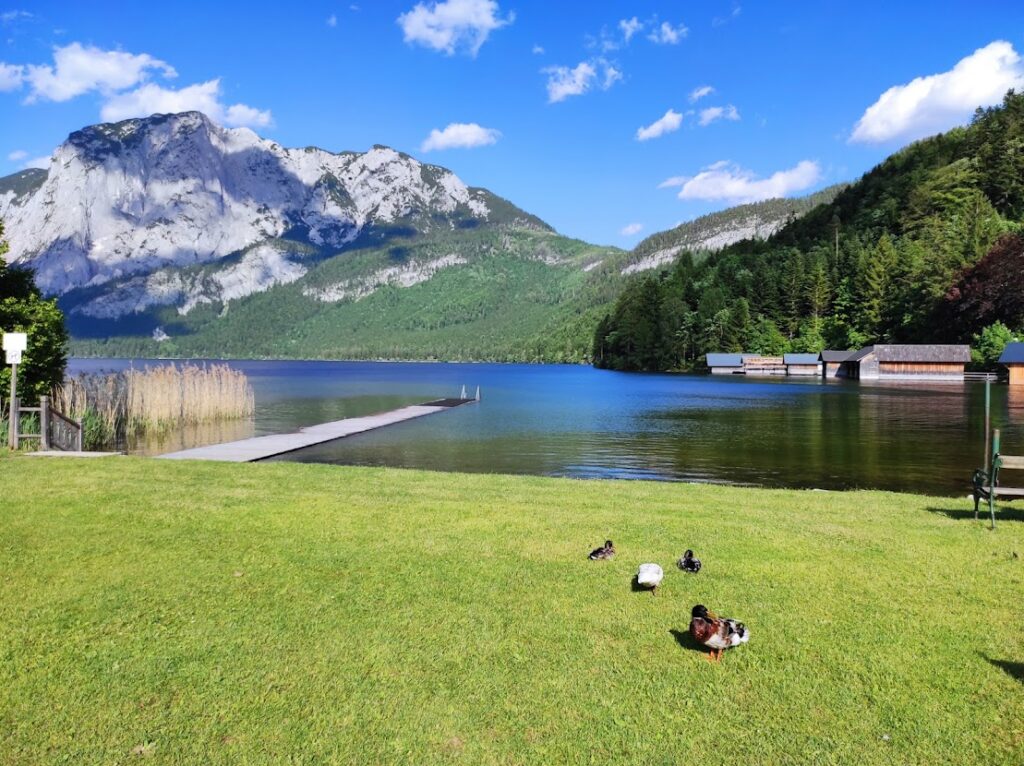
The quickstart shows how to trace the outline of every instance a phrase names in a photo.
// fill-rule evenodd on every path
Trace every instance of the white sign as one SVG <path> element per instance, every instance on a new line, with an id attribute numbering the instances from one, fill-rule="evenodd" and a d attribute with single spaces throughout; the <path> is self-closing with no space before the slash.
<path id="1" fill-rule="evenodd" d="M 21 364 L 22 351 L 18 350 L 9 349 L 5 351 L 6 359 L 6 364 L 13 365 Z"/>
<path id="2" fill-rule="evenodd" d="M 12 352 L 10 351 L 22 352 L 27 349 L 27 334 L 19 332 L 11 332 L 9 333 L 3 333 L 2 342 L 2 347 L 4 351 Z"/>

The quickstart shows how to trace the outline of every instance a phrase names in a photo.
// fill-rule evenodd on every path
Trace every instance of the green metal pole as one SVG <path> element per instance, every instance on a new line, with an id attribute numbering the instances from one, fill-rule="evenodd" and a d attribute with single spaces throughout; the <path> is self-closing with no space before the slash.
<path id="1" fill-rule="evenodd" d="M 1000 449 L 1000 430 L 996 428 L 993 432 L 992 445 L 992 460 L 989 475 L 989 506 L 991 522 L 991 529 L 995 530 L 995 473 L 996 465 Z"/>
<path id="2" fill-rule="evenodd" d="M 984 448 L 985 452 L 983 464 L 987 470 L 989 467 L 989 451 L 991 400 L 991 381 L 986 378 L 985 387 L 985 431 Z"/>

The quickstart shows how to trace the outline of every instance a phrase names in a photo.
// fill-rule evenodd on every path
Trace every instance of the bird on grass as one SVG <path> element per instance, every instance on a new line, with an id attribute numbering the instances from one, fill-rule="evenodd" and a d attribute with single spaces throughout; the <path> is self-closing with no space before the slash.
<path id="1" fill-rule="evenodd" d="M 644 563 L 639 566 L 636 578 L 637 585 L 641 587 L 648 588 L 654 593 L 664 577 L 664 573 L 660 565 L 653 563 Z"/>
<path id="2" fill-rule="evenodd" d="M 750 633 L 744 624 L 734 619 L 719 617 L 712 613 L 703 605 L 699 604 L 693 607 L 691 614 L 690 633 L 696 641 L 710 648 L 711 652 L 707 657 L 709 661 L 718 662 L 721 658 L 724 649 L 734 647 L 749 641 Z"/>
<path id="3" fill-rule="evenodd" d="M 694 557 L 693 551 L 688 549 L 678 561 L 677 563 L 680 569 L 686 572 L 695 574 L 700 571 L 702 565 L 700 560 Z"/>
<path id="4" fill-rule="evenodd" d="M 590 553 L 588 558 L 591 560 L 602 560 L 611 559 L 615 554 L 615 549 L 612 541 L 607 539 L 603 546 L 601 546 L 595 549 Z"/>

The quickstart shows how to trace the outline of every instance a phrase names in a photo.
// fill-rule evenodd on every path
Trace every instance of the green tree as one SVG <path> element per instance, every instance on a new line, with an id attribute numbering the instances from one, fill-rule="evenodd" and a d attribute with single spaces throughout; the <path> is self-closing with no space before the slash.
<path id="1" fill-rule="evenodd" d="M 63 379 L 67 358 L 67 334 L 62 313 L 57 306 L 56 300 L 44 300 L 35 285 L 30 271 L 8 265 L 4 257 L 7 251 L 7 245 L 3 238 L 4 228 L 0 221 L 0 331 L 28 333 L 28 345 L 19 368 L 18 396 L 24 402 L 35 403 L 40 395 L 46 394 Z M 5 365 L 0 370 L 0 394 L 6 398 L 10 389 L 10 367 Z"/>
<path id="2" fill-rule="evenodd" d="M 744 351 L 749 338 L 751 324 L 751 320 L 748 302 L 742 297 L 733 302 L 729 310 L 729 321 L 723 350 L 736 353 Z"/>
<path id="3" fill-rule="evenodd" d="M 1007 344 L 1016 340 L 1014 335 L 1009 328 L 1001 322 L 998 321 L 986 327 L 979 333 L 974 335 L 971 354 L 973 363 L 978 366 L 989 368 L 994 368 Z"/>
<path id="4" fill-rule="evenodd" d="M 786 338 L 772 320 L 764 316 L 760 316 L 752 325 L 749 337 L 747 350 L 752 353 L 771 356 L 781 355 L 789 351 L 789 344 Z"/>

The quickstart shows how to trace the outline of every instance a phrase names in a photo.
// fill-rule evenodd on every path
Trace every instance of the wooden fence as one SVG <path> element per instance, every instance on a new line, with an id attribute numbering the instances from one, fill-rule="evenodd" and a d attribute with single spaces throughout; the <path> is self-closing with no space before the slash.
<path id="1" fill-rule="evenodd" d="M 82 423 L 68 417 L 52 407 L 48 396 L 41 396 L 39 407 L 29 407 L 21 406 L 18 397 L 10 401 L 9 438 L 9 445 L 12 450 L 19 449 L 21 440 L 37 439 L 40 443 L 40 450 L 45 451 L 55 450 L 83 452 L 83 432 Z M 39 433 L 21 433 L 23 414 L 38 414 Z"/>

